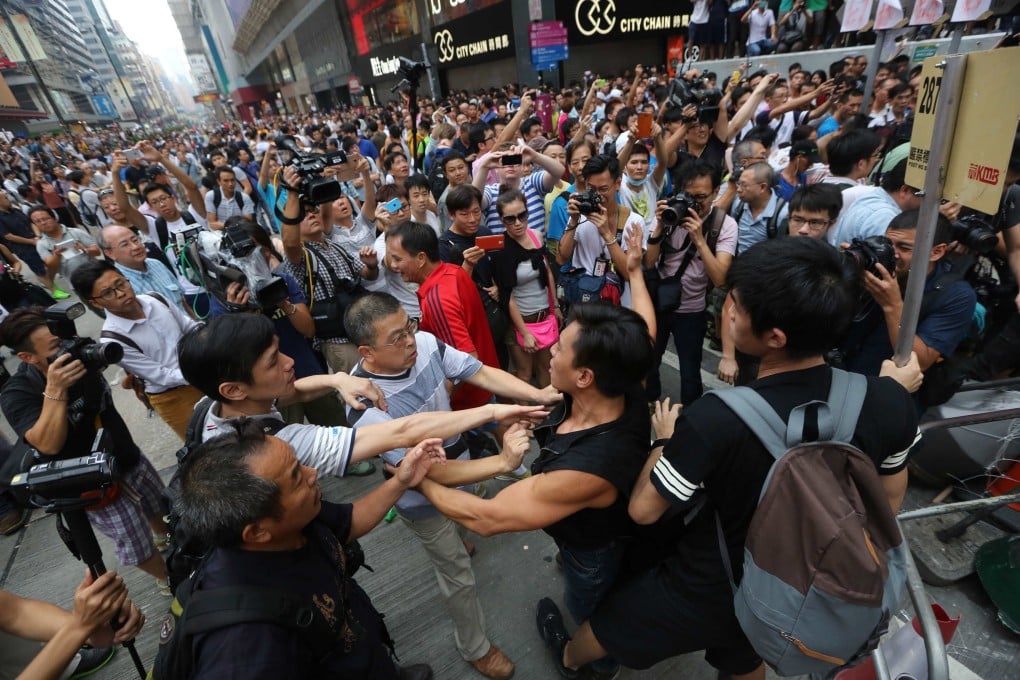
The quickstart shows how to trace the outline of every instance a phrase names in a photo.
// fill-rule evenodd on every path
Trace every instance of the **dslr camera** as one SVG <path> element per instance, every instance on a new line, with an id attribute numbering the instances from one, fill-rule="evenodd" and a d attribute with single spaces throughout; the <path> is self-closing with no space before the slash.
<path id="1" fill-rule="evenodd" d="M 670 228 L 675 227 L 681 223 L 689 214 L 688 210 L 693 209 L 697 210 L 697 203 L 688 192 L 678 191 L 666 199 L 667 205 L 661 213 L 660 220 L 664 227 Z"/>
<path id="2" fill-rule="evenodd" d="M 47 359 L 51 363 L 61 356 L 67 355 L 71 357 L 70 361 L 80 360 L 87 370 L 100 372 L 112 363 L 118 363 L 123 358 L 123 347 L 118 343 L 98 343 L 90 338 L 77 336 L 74 320 L 85 314 L 86 310 L 82 303 L 68 300 L 54 304 L 43 311 L 50 332 L 60 339 L 58 351 Z"/>
<path id="3" fill-rule="evenodd" d="M 691 80 L 678 76 L 670 82 L 667 93 L 666 104 L 672 107 L 684 108 L 689 105 L 695 105 L 697 109 L 697 118 L 686 122 L 699 121 L 713 126 L 718 119 L 720 103 L 724 93 L 718 88 L 709 88 L 707 78 L 701 77 Z"/>
<path id="4" fill-rule="evenodd" d="M 983 255 L 992 251 L 998 243 L 998 238 L 994 227 L 983 215 L 972 213 L 961 217 L 952 224 L 951 236 L 954 240 L 979 254 Z"/>
<path id="5" fill-rule="evenodd" d="M 258 245 L 246 229 L 243 220 L 232 218 L 222 231 L 202 231 L 188 246 L 189 259 L 196 264 L 204 286 L 226 309 L 234 312 L 251 310 L 270 311 L 286 298 L 288 293 L 285 281 L 272 273 Z M 237 283 L 249 289 L 254 301 L 241 306 L 227 300 L 227 289 L 231 283 Z"/>
<path id="6" fill-rule="evenodd" d="M 583 215 L 589 215 L 598 211 L 603 201 L 601 195 L 592 188 L 588 188 L 585 192 L 573 194 L 570 198 L 574 200 L 579 212 Z"/>
<path id="7" fill-rule="evenodd" d="M 348 159 L 346 153 L 342 150 L 321 154 L 308 154 L 301 151 L 292 137 L 284 137 L 278 144 L 283 149 L 290 152 L 292 156 L 290 164 L 297 172 L 301 178 L 299 189 L 300 196 L 305 202 L 317 205 L 331 202 L 341 197 L 342 193 L 340 184 L 335 178 L 322 176 L 323 171 L 328 167 L 346 164 Z"/>
<path id="8" fill-rule="evenodd" d="M 895 274 L 895 254 L 892 242 L 885 236 L 880 235 L 864 238 L 866 239 L 855 238 L 847 248 L 842 251 L 845 265 L 860 278 L 866 270 L 876 276 L 881 277 L 876 265 L 881 264 L 891 274 Z"/>

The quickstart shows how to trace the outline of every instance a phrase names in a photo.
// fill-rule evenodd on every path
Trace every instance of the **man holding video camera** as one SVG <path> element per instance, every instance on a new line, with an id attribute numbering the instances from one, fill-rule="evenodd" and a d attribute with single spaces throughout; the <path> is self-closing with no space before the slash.
<path id="1" fill-rule="evenodd" d="M 165 563 L 154 542 L 154 534 L 164 537 L 168 529 L 162 518 L 160 502 L 164 486 L 155 469 L 135 444 L 127 425 L 114 406 L 111 390 L 101 372 L 110 362 L 114 351 L 76 336 L 72 313 L 84 313 L 79 303 L 64 302 L 43 311 L 39 306 L 14 310 L 0 326 L 0 343 L 14 350 L 23 363 L 0 393 L 0 408 L 19 438 L 15 456 L 22 445 L 32 448 L 36 462 L 77 458 L 102 450 L 114 458 L 121 477 L 112 488 L 97 495 L 96 503 L 86 510 L 92 525 L 115 542 L 119 563 L 139 568 L 155 577 L 158 587 L 169 595 Z M 102 429 L 104 437 L 97 442 L 97 433 Z"/>

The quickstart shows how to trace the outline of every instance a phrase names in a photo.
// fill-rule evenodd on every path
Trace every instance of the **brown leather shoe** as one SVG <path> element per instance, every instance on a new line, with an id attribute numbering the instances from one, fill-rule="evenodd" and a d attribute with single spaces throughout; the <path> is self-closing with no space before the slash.
<path id="1" fill-rule="evenodd" d="M 512 661 L 495 645 L 491 645 L 489 650 L 486 655 L 469 663 L 480 673 L 485 676 L 497 680 L 504 680 L 512 677 L 515 671 L 515 667 Z"/>
<path id="2" fill-rule="evenodd" d="M 0 517 L 0 535 L 6 536 L 14 533 L 20 529 L 25 523 L 28 517 L 28 511 L 20 508 L 14 508 L 9 511 Z"/>

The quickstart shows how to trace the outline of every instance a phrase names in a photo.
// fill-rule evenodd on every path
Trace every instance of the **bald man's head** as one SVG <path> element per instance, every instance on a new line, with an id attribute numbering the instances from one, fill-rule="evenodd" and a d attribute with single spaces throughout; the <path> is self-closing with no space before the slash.
<path id="1" fill-rule="evenodd" d="M 133 269 L 141 269 L 145 267 L 145 261 L 147 257 L 147 252 L 144 243 L 139 235 L 129 228 L 117 225 L 109 225 L 101 230 L 101 238 L 104 245 L 104 252 L 107 257 L 112 259 L 118 264 Z"/>

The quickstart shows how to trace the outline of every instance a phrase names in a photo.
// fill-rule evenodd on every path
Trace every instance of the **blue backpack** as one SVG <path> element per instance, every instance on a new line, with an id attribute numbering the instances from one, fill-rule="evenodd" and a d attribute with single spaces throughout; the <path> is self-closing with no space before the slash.
<path id="1" fill-rule="evenodd" d="M 826 402 L 815 401 L 795 407 L 786 424 L 760 394 L 745 386 L 710 393 L 724 402 L 751 430 L 776 460 L 768 475 L 748 531 L 744 549 L 743 578 L 736 586 L 720 519 L 716 516 L 720 551 L 734 591 L 734 609 L 741 628 L 758 654 L 781 676 L 827 673 L 864 657 L 876 647 L 899 603 L 906 577 L 906 547 L 873 461 L 851 443 L 868 385 L 865 376 L 832 369 L 832 386 Z M 818 440 L 802 441 L 807 412 L 817 411 Z"/>

